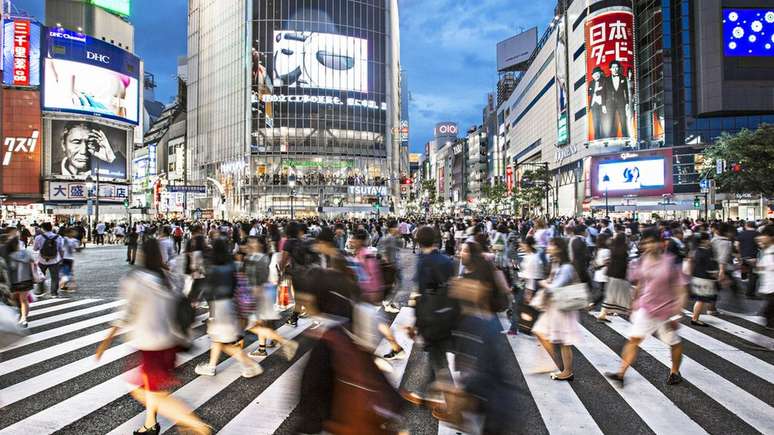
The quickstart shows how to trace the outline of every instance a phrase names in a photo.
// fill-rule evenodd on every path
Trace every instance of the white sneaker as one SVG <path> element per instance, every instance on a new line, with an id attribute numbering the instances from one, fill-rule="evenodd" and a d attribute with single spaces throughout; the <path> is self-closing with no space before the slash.
<path id="1" fill-rule="evenodd" d="M 290 340 L 284 344 L 280 349 L 284 357 L 289 361 L 293 359 L 297 352 L 299 345 L 296 341 Z"/>
<path id="2" fill-rule="evenodd" d="M 384 307 L 385 312 L 388 313 L 395 314 L 400 312 L 400 308 L 396 306 L 393 304 L 389 304 Z"/>
<path id="3" fill-rule="evenodd" d="M 263 373 L 263 369 L 262 368 L 259 364 L 254 364 L 256 365 L 250 365 L 242 368 L 242 376 L 245 378 L 250 378 L 255 377 L 262 374 Z"/>
<path id="4" fill-rule="evenodd" d="M 199 375 L 206 376 L 214 376 L 216 373 L 216 368 L 208 363 L 201 363 L 195 367 L 195 373 Z"/>

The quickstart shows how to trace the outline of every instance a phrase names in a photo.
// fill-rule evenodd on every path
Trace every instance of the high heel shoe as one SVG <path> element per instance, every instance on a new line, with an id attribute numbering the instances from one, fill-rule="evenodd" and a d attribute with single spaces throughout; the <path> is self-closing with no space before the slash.
<path id="1" fill-rule="evenodd" d="M 551 379 L 553 380 L 560 381 L 566 381 L 570 382 L 574 380 L 574 373 L 566 377 L 560 377 L 560 374 L 556 373 L 552 373 L 551 375 Z"/>
<path id="2" fill-rule="evenodd" d="M 134 431 L 133 434 L 136 435 L 158 435 L 160 431 L 160 424 L 157 422 L 155 425 L 149 428 L 144 426 L 140 429 Z"/>

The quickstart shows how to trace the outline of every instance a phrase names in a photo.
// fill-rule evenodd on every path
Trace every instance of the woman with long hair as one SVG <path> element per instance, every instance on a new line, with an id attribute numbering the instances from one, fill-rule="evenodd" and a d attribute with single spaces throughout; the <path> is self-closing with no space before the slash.
<path id="1" fill-rule="evenodd" d="M 207 271 L 206 284 L 202 295 L 208 302 L 210 314 L 207 325 L 207 333 L 212 343 L 209 362 L 200 364 L 194 369 L 197 374 L 207 376 L 214 376 L 221 352 L 224 352 L 238 360 L 242 365 L 242 377 L 249 378 L 260 375 L 263 371 L 260 365 L 248 358 L 239 345 L 242 339 L 243 331 L 240 325 L 234 301 L 234 293 L 236 286 L 236 273 L 237 269 L 230 253 L 227 240 L 219 238 L 213 242 L 212 265 Z"/>
<path id="2" fill-rule="evenodd" d="M 174 373 L 176 356 L 182 344 L 187 343 L 187 331 L 181 331 L 175 321 L 177 306 L 183 295 L 172 285 L 162 258 L 161 250 L 156 239 L 150 238 L 142 244 L 138 267 L 127 274 L 119 283 L 121 293 L 127 302 L 126 311 L 117 325 L 110 329 L 108 335 L 97 348 L 96 357 L 98 361 L 120 328 L 128 328 L 132 345 L 139 350 L 141 362 L 136 377 L 131 381 L 138 387 L 129 394 L 146 407 L 146 416 L 144 426 L 133 433 L 155 435 L 160 433 L 160 426 L 157 420 L 157 413 L 198 434 L 211 434 L 211 428 L 199 419 L 188 406 L 171 395 L 169 391 L 180 383 Z"/>
<path id="3" fill-rule="evenodd" d="M 606 317 L 610 314 L 628 314 L 631 306 L 632 295 L 631 290 L 631 284 L 627 281 L 628 257 L 629 250 L 627 236 L 623 233 L 617 233 L 610 243 L 610 253 L 606 273 L 607 282 L 605 287 L 604 300 L 599 314 L 597 320 L 601 322 L 610 322 Z"/>
<path id="4" fill-rule="evenodd" d="M 552 238 L 548 245 L 547 250 L 551 263 L 551 272 L 548 279 L 538 282 L 543 291 L 547 292 L 545 311 L 539 318 L 533 327 L 532 331 L 558 366 L 558 359 L 554 350 L 554 345 L 558 343 L 561 347 L 561 354 L 562 370 L 551 374 L 551 378 L 558 381 L 570 381 L 574 379 L 572 346 L 580 340 L 579 316 L 578 311 L 561 311 L 551 301 L 549 295 L 563 287 L 580 282 L 579 273 L 570 261 L 567 243 L 563 238 Z"/>

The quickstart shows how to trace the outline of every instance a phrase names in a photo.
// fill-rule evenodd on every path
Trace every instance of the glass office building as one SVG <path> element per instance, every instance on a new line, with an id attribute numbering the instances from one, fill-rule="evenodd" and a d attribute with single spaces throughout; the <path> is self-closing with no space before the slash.
<path id="1" fill-rule="evenodd" d="M 218 197 L 225 197 L 224 209 L 231 215 L 262 214 L 289 215 L 292 203 L 296 215 L 325 211 L 332 213 L 365 210 L 381 196 L 384 204 L 398 186 L 399 138 L 396 133 L 400 117 L 399 78 L 399 37 L 397 0 L 256 0 L 238 3 L 245 8 L 232 8 L 213 0 L 193 0 L 189 9 L 189 100 L 198 104 L 198 113 L 189 129 L 195 165 L 201 179 L 211 178 L 221 192 L 213 191 L 213 207 L 218 209 Z"/>

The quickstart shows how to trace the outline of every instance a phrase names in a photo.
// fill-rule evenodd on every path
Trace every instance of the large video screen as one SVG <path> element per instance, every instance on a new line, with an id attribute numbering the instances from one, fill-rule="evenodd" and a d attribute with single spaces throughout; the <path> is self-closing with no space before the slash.
<path id="1" fill-rule="evenodd" d="M 724 55 L 730 57 L 751 57 L 774 56 L 774 9 L 723 9 L 723 29 Z"/>
<path id="2" fill-rule="evenodd" d="M 365 39 L 327 33 L 290 31 L 274 31 L 273 73 L 274 85 L 304 88 L 315 88 L 368 93 L 368 45 Z"/>
<path id="3" fill-rule="evenodd" d="M 665 173 L 665 157 L 655 157 L 646 159 L 603 162 L 600 163 L 595 182 L 597 190 L 600 192 L 609 191 L 607 192 L 651 189 L 660 189 L 666 186 Z"/>
<path id="4" fill-rule="evenodd" d="M 46 46 L 47 54 L 44 64 L 44 76 L 42 106 L 45 111 L 57 111 L 92 115 L 137 124 L 139 119 L 139 58 L 117 47 L 81 34 L 63 29 L 49 28 Z"/>
<path id="5" fill-rule="evenodd" d="M 51 120 L 51 174 L 59 178 L 84 179 L 89 176 L 96 177 L 98 172 L 101 179 L 122 180 L 127 180 L 127 159 L 128 141 L 127 130 L 111 127 L 97 123 L 81 121 Z"/>

